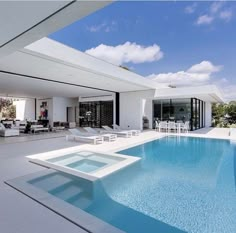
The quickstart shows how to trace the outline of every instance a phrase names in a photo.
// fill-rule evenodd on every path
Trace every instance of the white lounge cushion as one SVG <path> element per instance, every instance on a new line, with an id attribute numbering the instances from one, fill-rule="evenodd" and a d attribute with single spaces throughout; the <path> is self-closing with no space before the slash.
<path id="1" fill-rule="evenodd" d="M 0 124 L 0 130 L 5 130 L 6 129 L 4 125 L 1 123 Z"/>
<path id="2" fill-rule="evenodd" d="M 15 129 L 6 129 L 4 130 L 0 130 L 0 136 L 4 137 L 15 136 L 19 136 L 20 133 L 19 130 Z"/>

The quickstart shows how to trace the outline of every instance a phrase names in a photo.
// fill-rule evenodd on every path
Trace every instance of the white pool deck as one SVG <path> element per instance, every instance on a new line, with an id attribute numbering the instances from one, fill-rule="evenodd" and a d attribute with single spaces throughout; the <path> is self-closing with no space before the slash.
<path id="1" fill-rule="evenodd" d="M 159 133 L 151 130 L 149 131 L 145 131 L 139 136 L 135 136 L 131 138 L 118 138 L 118 140 L 114 142 L 106 142 L 100 145 L 92 145 L 75 142 L 69 142 L 65 140 L 65 136 L 66 132 L 55 134 L 45 134 L 32 136 L 8 138 L 0 138 L 0 221 L 0 232 L 7 233 L 50 233 L 54 232 L 61 233 L 67 232 L 74 233 L 82 233 L 87 232 L 70 222 L 24 195 L 18 192 L 4 183 L 4 181 L 12 179 L 46 169 L 33 163 L 29 163 L 25 156 L 61 149 L 70 148 L 72 147 L 80 149 L 91 150 L 101 152 L 113 152 L 127 148 L 148 141 L 165 136 L 165 133 Z M 229 129 L 210 128 L 206 128 L 184 135 L 191 136 L 230 139 L 229 134 Z"/>

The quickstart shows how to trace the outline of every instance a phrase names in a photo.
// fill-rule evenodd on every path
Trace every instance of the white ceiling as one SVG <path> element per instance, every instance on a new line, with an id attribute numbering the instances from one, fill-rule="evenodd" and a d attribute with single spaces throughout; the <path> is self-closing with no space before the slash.
<path id="1" fill-rule="evenodd" d="M 45 97 L 60 96 L 67 97 L 90 96 L 109 95 L 112 93 L 108 92 L 102 91 L 84 88 L 82 87 L 68 85 L 57 83 L 51 82 L 47 82 L 40 80 L 36 80 L 25 77 L 21 77 L 16 75 L 12 75 L 4 74 L 0 73 L 0 95 L 3 96 L 29 97 Z"/>
<path id="2" fill-rule="evenodd" d="M 9 41 L 39 22 L 55 12 L 70 2 L 68 1 L 60 1 L 56 2 L 44 1 L 43 5 L 41 1 L 0 1 L 0 28 L 1 32 L 0 41 L 0 46 Z"/>

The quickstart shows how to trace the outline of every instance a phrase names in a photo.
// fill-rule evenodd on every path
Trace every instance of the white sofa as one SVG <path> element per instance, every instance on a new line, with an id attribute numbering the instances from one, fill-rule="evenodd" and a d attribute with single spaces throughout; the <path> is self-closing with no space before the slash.
<path id="1" fill-rule="evenodd" d="M 1 122 L 0 124 L 0 136 L 5 137 L 15 136 L 19 136 L 20 133 L 18 129 L 5 128 L 5 127 Z"/>

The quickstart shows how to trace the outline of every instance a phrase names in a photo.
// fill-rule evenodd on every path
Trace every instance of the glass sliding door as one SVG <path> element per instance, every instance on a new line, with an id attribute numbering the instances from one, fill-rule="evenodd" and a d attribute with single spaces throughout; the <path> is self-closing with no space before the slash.
<path id="1" fill-rule="evenodd" d="M 205 126 L 205 103 L 202 101 L 196 98 L 181 98 L 179 99 L 170 99 L 154 100 L 153 103 L 153 127 L 156 120 L 157 121 L 166 121 L 185 122 L 189 122 L 190 124 L 190 128 L 191 130 L 195 130 L 201 128 Z"/>
<path id="2" fill-rule="evenodd" d="M 202 128 L 205 126 L 205 113 L 204 115 L 205 109 L 205 103 L 203 101 L 196 98 L 192 98 L 191 101 L 191 122 L 190 126 L 191 130 L 194 130 Z"/>
<path id="3" fill-rule="evenodd" d="M 154 100 L 153 103 L 153 123 L 156 121 L 168 121 L 183 122 L 190 121 L 191 115 L 191 99 L 187 99 L 183 98 L 185 99 L 172 99 Z"/>

